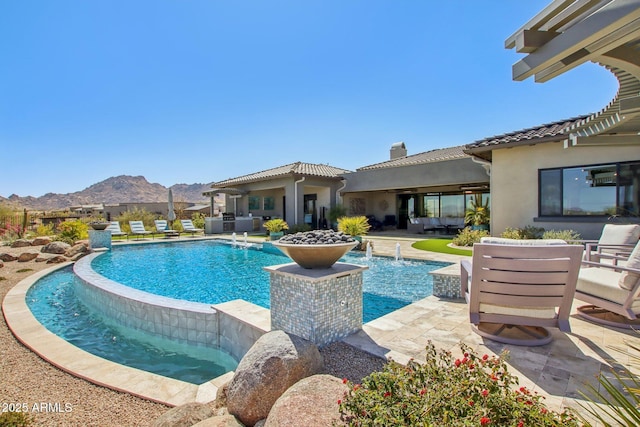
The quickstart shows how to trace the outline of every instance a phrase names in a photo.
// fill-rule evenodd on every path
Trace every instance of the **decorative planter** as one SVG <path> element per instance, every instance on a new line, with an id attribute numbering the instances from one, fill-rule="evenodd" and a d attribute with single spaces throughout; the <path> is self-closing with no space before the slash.
<path id="1" fill-rule="evenodd" d="M 280 239 L 282 236 L 283 238 L 284 232 L 282 231 L 278 232 L 270 232 L 269 235 L 270 240 L 273 241 Z"/>
<path id="2" fill-rule="evenodd" d="M 329 244 L 291 244 L 275 242 L 272 244 L 282 251 L 286 255 L 303 268 L 310 269 L 325 269 L 330 267 L 349 251 L 355 247 L 358 242 L 353 242 Z"/>
<path id="3" fill-rule="evenodd" d="M 104 230 L 111 224 L 108 222 L 92 222 L 94 223 L 90 223 L 91 228 L 95 230 Z"/>

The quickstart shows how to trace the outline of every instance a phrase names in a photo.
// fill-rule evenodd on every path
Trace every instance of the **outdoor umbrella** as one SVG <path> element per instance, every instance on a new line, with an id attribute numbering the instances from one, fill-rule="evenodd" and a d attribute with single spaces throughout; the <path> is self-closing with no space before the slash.
<path id="1" fill-rule="evenodd" d="M 175 214 L 173 198 L 172 190 L 170 189 L 169 188 L 168 199 L 168 213 L 167 217 L 168 221 L 168 226 L 171 227 L 173 222 L 176 218 L 176 214 Z"/>

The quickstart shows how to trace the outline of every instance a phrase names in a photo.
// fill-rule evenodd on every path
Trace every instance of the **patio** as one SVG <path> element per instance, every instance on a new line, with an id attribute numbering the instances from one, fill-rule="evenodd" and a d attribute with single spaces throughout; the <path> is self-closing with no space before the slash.
<path id="1" fill-rule="evenodd" d="M 347 343 L 372 353 L 389 357 L 400 362 L 413 358 L 419 361 L 424 360 L 424 347 L 429 339 L 436 347 L 449 350 L 455 355 L 460 353 L 459 343 L 464 342 L 480 353 L 497 354 L 507 349 L 510 353 L 509 364 L 511 371 L 519 376 L 521 384 L 546 397 L 546 404 L 551 409 L 558 410 L 566 406 L 580 409 L 578 402 L 584 402 L 578 391 L 587 392 L 585 384 L 597 385 L 597 374 L 602 373 L 611 378 L 610 368 L 628 368 L 636 374 L 640 374 L 640 365 L 618 350 L 629 350 L 625 341 L 640 343 L 638 332 L 596 325 L 577 317 L 575 307 L 582 304 L 578 301 L 574 305 L 570 321 L 572 333 L 568 334 L 553 329 L 554 340 L 549 344 L 539 347 L 524 347 L 502 344 L 486 340 L 472 332 L 468 317 L 468 308 L 464 300 L 443 299 L 431 296 L 388 315 L 365 324 L 361 332 L 345 339 Z M 462 258 L 454 255 L 430 253 L 414 249 L 410 245 L 420 238 L 390 232 L 383 235 L 377 233 L 366 237 L 374 243 L 374 254 L 395 256 L 396 243 L 400 243 L 401 253 L 404 258 L 417 258 L 457 263 Z"/>

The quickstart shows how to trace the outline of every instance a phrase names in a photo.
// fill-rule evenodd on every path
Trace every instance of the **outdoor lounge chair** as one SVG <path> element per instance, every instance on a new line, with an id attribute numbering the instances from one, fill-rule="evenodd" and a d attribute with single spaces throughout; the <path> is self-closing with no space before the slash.
<path id="1" fill-rule="evenodd" d="M 152 232 L 146 230 L 142 221 L 129 221 L 129 223 L 131 230 L 131 235 L 138 236 L 138 239 L 139 237 L 147 235 L 152 234 Z"/>
<path id="2" fill-rule="evenodd" d="M 192 237 L 197 233 L 205 231 L 203 229 L 197 228 L 194 226 L 192 220 L 184 219 L 186 220 L 181 220 L 182 227 L 184 232 L 191 233 Z"/>
<path id="3" fill-rule="evenodd" d="M 535 346 L 547 344 L 552 340 L 551 332 L 545 327 L 556 327 L 565 332 L 570 332 L 569 319 L 583 250 L 581 245 L 570 245 L 558 240 L 544 241 L 511 241 L 507 239 L 500 239 L 492 243 L 479 243 L 474 245 L 472 263 L 465 259 L 461 263 L 461 290 L 469 305 L 469 312 L 472 329 L 481 336 L 500 342 L 509 344 Z"/>
<path id="4" fill-rule="evenodd" d="M 623 266 L 605 262 L 600 263 L 583 261 L 583 267 L 579 272 L 575 298 L 589 304 L 577 308 L 579 315 L 594 322 L 610 326 L 625 328 L 640 328 L 640 242 L 638 242 Z"/>
<path id="5" fill-rule="evenodd" d="M 120 227 L 120 225 L 118 221 L 111 221 L 109 226 L 105 229 L 111 232 L 111 236 L 127 236 L 127 233 L 123 232 Z"/>
<path id="6" fill-rule="evenodd" d="M 169 229 L 167 220 L 154 220 L 155 225 L 156 229 L 157 232 L 164 233 L 166 237 L 177 236 L 179 236 L 179 232 L 177 230 Z"/>
<path id="7" fill-rule="evenodd" d="M 611 255 L 615 256 L 619 255 L 628 256 L 640 239 L 640 225 L 634 224 L 606 224 L 603 228 L 600 238 L 596 241 L 582 241 L 585 245 L 585 261 L 599 262 Z"/>

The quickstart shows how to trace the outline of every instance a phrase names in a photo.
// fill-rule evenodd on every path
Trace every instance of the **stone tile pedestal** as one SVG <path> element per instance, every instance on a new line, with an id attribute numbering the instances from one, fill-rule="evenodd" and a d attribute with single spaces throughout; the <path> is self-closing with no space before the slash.
<path id="1" fill-rule="evenodd" d="M 111 231 L 109 230 L 88 230 L 89 236 L 89 249 L 106 249 L 110 250 L 112 246 L 111 244 L 112 240 Z"/>
<path id="2" fill-rule="evenodd" d="M 363 314 L 363 271 L 369 267 L 337 262 L 329 269 L 305 269 L 294 263 L 265 267 L 270 274 L 271 320 L 271 330 L 280 330 L 297 335 L 321 346 L 337 341 L 361 329 Z"/>

